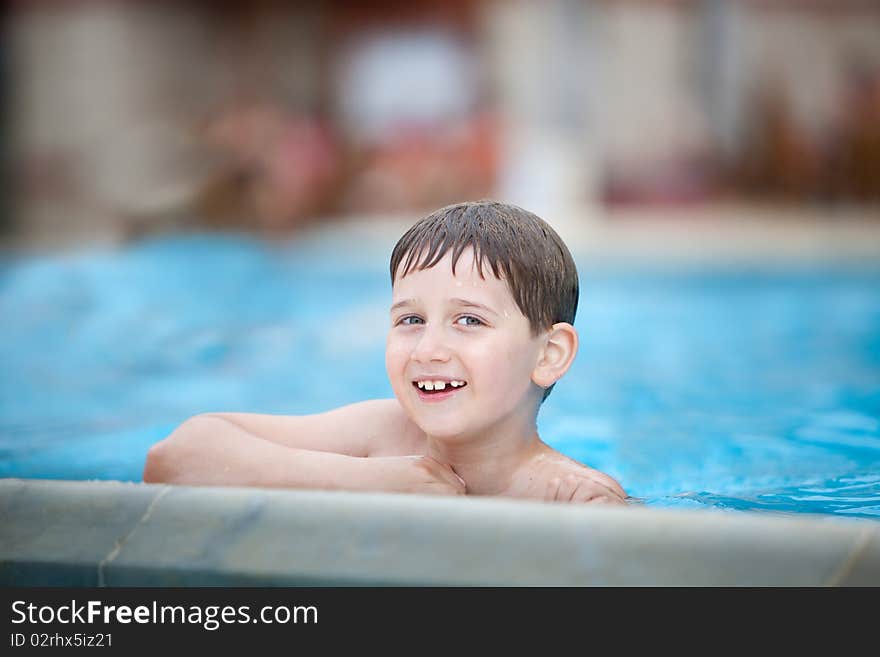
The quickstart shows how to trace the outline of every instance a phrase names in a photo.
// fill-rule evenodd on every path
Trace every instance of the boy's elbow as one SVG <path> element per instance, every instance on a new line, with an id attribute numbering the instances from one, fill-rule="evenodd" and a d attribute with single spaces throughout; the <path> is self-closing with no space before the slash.
<path id="1" fill-rule="evenodd" d="M 148 483 L 176 483 L 176 475 L 179 470 L 180 458 L 176 445 L 170 436 L 150 447 L 148 451 L 143 472 L 143 482 Z"/>
<path id="2" fill-rule="evenodd" d="M 195 416 L 185 421 L 167 437 L 150 447 L 147 453 L 143 474 L 143 482 L 148 483 L 178 483 L 177 478 L 181 470 L 186 457 L 188 439 L 197 434 L 201 416 Z"/>
<path id="3" fill-rule="evenodd" d="M 167 439 L 162 441 L 151 446 L 148 451 L 143 472 L 143 481 L 146 483 L 168 483 L 167 452 L 168 452 Z"/>

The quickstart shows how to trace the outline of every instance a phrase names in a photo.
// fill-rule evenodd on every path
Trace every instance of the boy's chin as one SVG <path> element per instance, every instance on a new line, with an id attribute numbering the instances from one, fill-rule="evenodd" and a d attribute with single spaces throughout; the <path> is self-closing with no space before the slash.
<path id="1" fill-rule="evenodd" d="M 473 432 L 468 432 L 467 428 L 461 422 L 448 422 L 426 421 L 422 418 L 416 420 L 416 423 L 425 434 L 433 439 L 454 442 L 465 440 Z"/>

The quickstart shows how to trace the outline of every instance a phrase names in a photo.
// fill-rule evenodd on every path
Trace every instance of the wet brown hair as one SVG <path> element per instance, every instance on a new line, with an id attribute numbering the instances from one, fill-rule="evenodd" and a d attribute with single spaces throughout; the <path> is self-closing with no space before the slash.
<path id="1" fill-rule="evenodd" d="M 454 204 L 441 208 L 416 222 L 399 240 L 391 253 L 390 268 L 392 286 L 397 275 L 402 278 L 412 271 L 432 268 L 451 250 L 453 275 L 462 252 L 469 247 L 473 249 L 479 275 L 484 278 L 483 266 L 488 265 L 495 277 L 506 281 L 519 310 L 528 318 L 534 336 L 558 322 L 574 323 L 579 297 L 579 283 L 575 263 L 566 245 L 548 223 L 534 214 L 514 205 L 487 200 Z M 545 399 L 553 386 L 545 389 Z"/>

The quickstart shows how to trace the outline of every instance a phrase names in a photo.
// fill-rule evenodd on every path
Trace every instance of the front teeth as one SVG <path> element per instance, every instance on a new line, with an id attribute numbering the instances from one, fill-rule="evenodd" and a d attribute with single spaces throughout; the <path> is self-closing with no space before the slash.
<path id="1" fill-rule="evenodd" d="M 437 390 L 445 390 L 447 383 L 444 381 L 417 381 L 417 386 L 421 389 L 430 391 Z M 463 381 L 454 380 L 448 383 L 454 388 L 463 386 L 466 383 Z"/>

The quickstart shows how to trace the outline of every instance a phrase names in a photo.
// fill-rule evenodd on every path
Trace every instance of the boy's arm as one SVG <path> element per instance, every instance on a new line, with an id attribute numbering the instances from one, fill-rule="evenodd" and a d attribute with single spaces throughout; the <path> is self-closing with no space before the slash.
<path id="1" fill-rule="evenodd" d="M 281 416 L 229 413 L 206 414 L 190 418 L 148 452 L 143 481 L 196 485 L 225 485 L 444 493 L 464 493 L 464 485 L 451 469 L 427 457 L 403 455 L 423 452 L 420 431 L 407 418 L 395 399 L 361 402 L 320 414 L 304 416 Z"/>
<path id="2" fill-rule="evenodd" d="M 382 399 L 354 403 L 322 413 L 301 416 L 246 413 L 210 413 L 197 416 L 186 422 L 193 422 L 202 418 L 222 419 L 255 436 L 288 447 L 337 453 L 360 457 L 384 454 L 414 454 L 419 447 L 418 439 L 423 437 L 419 429 L 409 419 L 396 399 Z"/>

